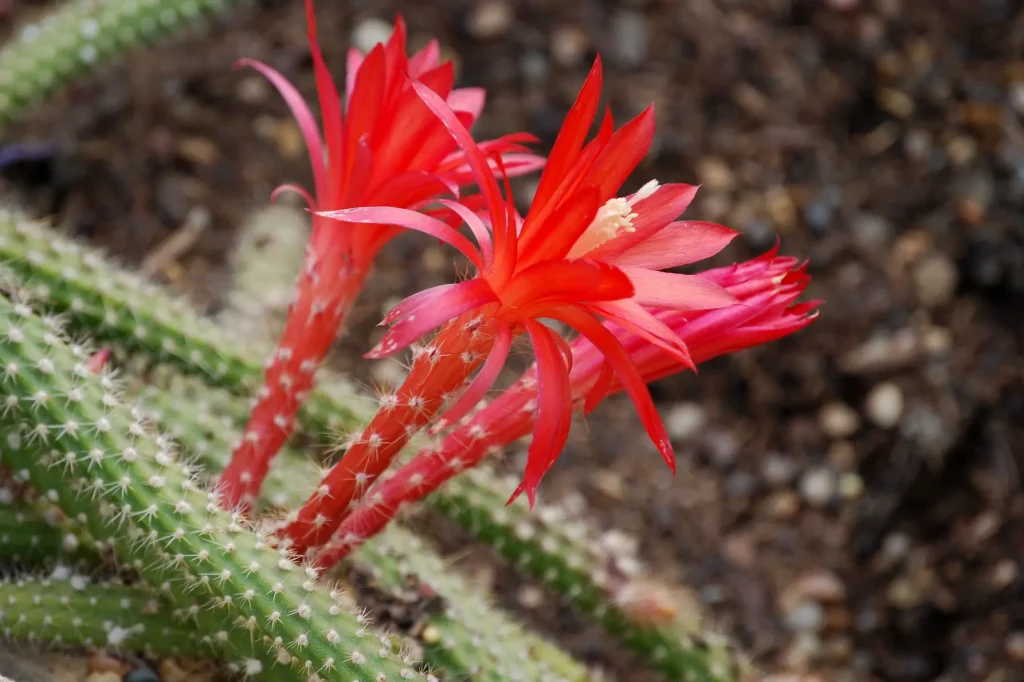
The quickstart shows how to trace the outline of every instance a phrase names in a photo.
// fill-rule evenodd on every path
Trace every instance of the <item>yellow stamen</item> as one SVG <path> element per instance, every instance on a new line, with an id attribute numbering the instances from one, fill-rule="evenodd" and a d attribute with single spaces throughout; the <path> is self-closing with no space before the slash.
<path id="1" fill-rule="evenodd" d="M 619 235 L 635 231 L 633 220 L 639 216 L 632 208 L 636 203 L 653 195 L 659 187 L 657 179 L 647 183 L 630 198 L 619 197 L 608 200 L 597 212 L 593 220 L 568 253 L 568 258 L 579 258 Z"/>

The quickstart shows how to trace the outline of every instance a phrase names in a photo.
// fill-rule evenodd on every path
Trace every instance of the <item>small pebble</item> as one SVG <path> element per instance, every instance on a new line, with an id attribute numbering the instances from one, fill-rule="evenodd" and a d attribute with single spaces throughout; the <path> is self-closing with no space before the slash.
<path id="1" fill-rule="evenodd" d="M 709 191 L 720 192 L 726 192 L 732 189 L 735 185 L 733 174 L 725 160 L 715 157 L 706 157 L 700 160 L 697 170 L 703 187 Z"/>
<path id="2" fill-rule="evenodd" d="M 739 452 L 740 444 L 737 438 L 729 431 L 722 429 L 713 429 L 704 437 L 703 444 L 713 465 L 717 468 L 724 469 L 732 467 L 736 462 Z"/>
<path id="3" fill-rule="evenodd" d="M 128 672 L 131 668 L 127 663 L 104 652 L 100 651 L 88 657 L 86 661 L 86 667 L 89 673 L 99 673 L 110 672 L 117 673 L 119 677 Z"/>
<path id="4" fill-rule="evenodd" d="M 838 602 L 846 598 L 846 589 L 845 585 L 838 575 L 827 569 L 821 569 L 803 574 L 787 586 L 778 599 L 786 612 L 791 609 L 786 605 L 797 605 L 806 601 L 825 602 Z"/>
<path id="5" fill-rule="evenodd" d="M 468 17 L 468 30 L 473 37 L 479 40 L 487 40 L 496 38 L 505 34 L 512 25 L 514 18 L 513 10 L 507 3 L 500 0 L 487 0 L 476 5 Z"/>
<path id="6" fill-rule="evenodd" d="M 537 586 L 528 585 L 519 590 L 517 597 L 519 604 L 525 608 L 530 609 L 535 609 L 541 606 L 544 600 L 544 592 Z"/>
<path id="7" fill-rule="evenodd" d="M 916 295 L 919 301 L 925 308 L 932 309 L 945 305 L 951 301 L 956 292 L 958 281 L 958 275 L 956 267 L 945 255 L 935 254 L 914 265 L 913 276 Z"/>
<path id="8" fill-rule="evenodd" d="M 1017 564 L 1011 559 L 1003 559 L 996 564 L 992 572 L 991 583 L 996 590 L 1001 590 L 1011 586 L 1019 578 L 1019 570 Z"/>
<path id="9" fill-rule="evenodd" d="M 564 26 L 557 29 L 552 35 L 550 51 L 554 61 L 563 66 L 574 66 L 582 61 L 588 48 L 588 38 L 584 31 L 574 26 Z"/>
<path id="10" fill-rule="evenodd" d="M 885 382 L 874 387 L 867 396 L 866 405 L 867 417 L 877 426 L 883 428 L 892 428 L 898 424 L 903 414 L 904 406 L 904 399 L 902 389 L 896 384 L 889 382 Z"/>
<path id="11" fill-rule="evenodd" d="M 642 65 L 647 58 L 649 42 L 649 34 L 646 16 L 642 14 L 630 11 L 620 11 L 612 20 L 611 56 L 623 67 L 637 67 Z"/>
<path id="12" fill-rule="evenodd" d="M 85 682 L 122 682 L 122 677 L 118 672 L 106 671 L 104 672 L 95 672 L 88 675 Z"/>
<path id="13" fill-rule="evenodd" d="M 354 29 L 351 36 L 351 42 L 354 47 L 364 53 L 368 53 L 379 43 L 385 43 L 390 37 L 393 31 L 393 25 L 381 19 L 371 17 L 359 22 Z"/>
<path id="14" fill-rule="evenodd" d="M 819 507 L 825 506 L 833 500 L 836 494 L 838 485 L 836 475 L 830 468 L 819 467 L 807 471 L 801 478 L 799 487 L 801 495 L 809 504 Z"/>
<path id="15" fill-rule="evenodd" d="M 174 678 L 167 676 L 161 677 L 154 672 L 151 668 L 145 667 L 139 667 L 134 669 L 124 678 L 124 682 L 162 682 L 190 682 L 194 682 L 194 678 L 190 678 L 183 670 L 181 676 Z M 161 669 L 164 669 L 162 664 Z"/>
<path id="16" fill-rule="evenodd" d="M 825 611 L 819 602 L 811 600 L 805 600 L 799 602 L 785 614 L 784 621 L 787 627 L 794 632 L 819 632 L 823 626 L 825 621 Z"/>
<path id="17" fill-rule="evenodd" d="M 830 437 L 834 439 L 844 439 L 854 434 L 860 426 L 860 418 L 857 412 L 845 403 L 836 401 L 826 404 L 819 413 L 819 423 L 823 431 Z"/>
<path id="18" fill-rule="evenodd" d="M 858 246 L 866 250 L 878 249 L 886 246 L 892 240 L 893 232 L 891 224 L 879 215 L 863 213 L 858 215 L 852 220 L 853 237 Z"/>
<path id="19" fill-rule="evenodd" d="M 533 51 L 529 51 L 520 56 L 520 70 L 527 81 L 536 83 L 544 81 L 547 77 L 550 71 L 549 63 L 545 55 L 539 52 Z"/>
<path id="20" fill-rule="evenodd" d="M 160 678 L 165 682 L 189 682 L 189 674 L 171 658 L 162 660 L 160 667 Z"/>
<path id="21" fill-rule="evenodd" d="M 839 481 L 839 491 L 841 496 L 847 500 L 856 500 L 863 494 L 864 488 L 864 482 L 860 475 L 850 472 L 841 475 Z"/>
<path id="22" fill-rule="evenodd" d="M 1013 662 L 1024 664 L 1024 631 L 1017 631 L 1009 634 L 1005 642 L 1005 649 L 1008 656 Z"/>
<path id="23" fill-rule="evenodd" d="M 665 419 L 666 428 L 670 437 L 675 440 L 685 440 L 693 438 L 700 433 L 707 421 L 707 414 L 705 409 L 697 403 L 691 402 L 685 402 L 676 405 L 669 409 Z"/>
<path id="24" fill-rule="evenodd" d="M 762 463 L 762 476 L 767 484 L 777 486 L 782 486 L 787 484 L 794 480 L 798 472 L 798 468 L 795 461 L 791 458 L 777 453 L 771 453 L 765 457 Z"/>
<path id="25" fill-rule="evenodd" d="M 798 496 L 791 491 L 784 490 L 774 493 L 767 501 L 767 506 L 770 514 L 775 518 L 781 520 L 789 520 L 794 518 L 799 511 L 800 507 L 800 501 Z"/>

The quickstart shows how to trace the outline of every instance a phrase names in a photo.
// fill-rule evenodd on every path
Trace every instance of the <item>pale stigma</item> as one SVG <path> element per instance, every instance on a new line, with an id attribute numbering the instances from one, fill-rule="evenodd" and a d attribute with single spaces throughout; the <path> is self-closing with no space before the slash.
<path id="1" fill-rule="evenodd" d="M 658 180 L 651 180 L 642 187 L 630 198 L 619 197 L 608 200 L 597 212 L 593 220 L 568 253 L 567 258 L 579 258 L 619 235 L 635 231 L 633 221 L 639 215 L 632 210 L 636 203 L 653 195 L 659 188 Z"/>

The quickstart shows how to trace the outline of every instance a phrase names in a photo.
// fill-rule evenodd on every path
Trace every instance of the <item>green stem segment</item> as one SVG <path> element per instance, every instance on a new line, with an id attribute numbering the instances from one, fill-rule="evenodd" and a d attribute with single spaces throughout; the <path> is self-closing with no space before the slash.
<path id="1" fill-rule="evenodd" d="M 0 582 L 0 631 L 6 637 L 58 646 L 75 646 L 143 652 L 152 656 L 172 656 L 207 657 L 214 649 L 214 644 L 203 632 L 216 632 L 218 619 L 201 610 L 188 619 L 175 617 L 174 610 L 156 595 L 138 587 L 130 587 L 113 583 L 97 583 L 64 567 L 58 567 L 49 577 L 42 579 L 27 577 L 11 582 Z"/>
<path id="2" fill-rule="evenodd" d="M 21 26 L 16 36 L 0 49 L 0 125 L 11 122 L 28 108 L 97 66 L 115 57 L 238 4 L 238 0 L 72 0 L 58 4 L 58 8 L 35 22 Z"/>
<path id="3" fill-rule="evenodd" d="M 372 682 L 383 679 L 427 679 L 392 648 L 391 640 L 375 633 L 361 617 L 349 610 L 346 597 L 338 591 L 330 594 L 316 585 L 317 575 L 298 567 L 269 546 L 264 534 L 246 529 L 240 517 L 218 507 L 216 496 L 202 492 L 195 478 L 195 467 L 178 458 L 172 439 L 153 433 L 140 410 L 123 401 L 112 378 L 92 374 L 86 365 L 87 350 L 66 344 L 57 331 L 28 307 L 0 295 L 0 380 L 4 388 L 5 412 L 0 421 L 2 464 L 23 474 L 43 498 L 60 505 L 71 519 L 85 514 L 90 534 L 112 546 L 122 564 L 136 570 L 143 580 L 173 599 L 179 618 L 206 610 L 216 615 L 218 627 L 207 631 L 223 658 L 233 661 L 248 674 L 276 680 L 305 680 L 314 674 L 333 680 Z"/>

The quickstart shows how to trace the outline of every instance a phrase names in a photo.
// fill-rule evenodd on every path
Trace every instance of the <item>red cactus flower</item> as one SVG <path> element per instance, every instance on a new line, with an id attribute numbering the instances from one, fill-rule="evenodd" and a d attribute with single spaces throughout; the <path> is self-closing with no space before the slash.
<path id="1" fill-rule="evenodd" d="M 424 498 L 460 472 L 478 465 L 486 455 L 528 434 L 534 425 L 538 394 L 536 385 L 537 367 L 533 368 L 510 388 L 445 437 L 437 447 L 419 453 L 392 476 L 374 486 L 359 507 L 346 518 L 329 542 L 316 553 L 316 564 L 322 568 L 331 567 L 385 527 L 403 505 Z M 815 320 L 817 302 L 793 303 L 810 281 L 794 258 L 779 257 L 773 251 L 750 261 L 701 273 L 699 277 L 722 286 L 739 299 L 737 304 L 718 309 L 687 314 L 675 312 L 657 312 L 660 319 L 673 329 L 689 350 L 694 363 L 699 364 L 718 356 L 767 343 L 800 330 Z M 572 369 L 569 377 L 574 409 L 588 411 L 602 398 L 622 389 L 621 382 L 610 381 L 595 391 L 595 386 L 608 378 L 603 371 L 604 358 L 600 350 L 585 338 L 577 338 L 571 345 Z M 647 383 L 687 369 L 674 355 L 628 329 L 609 325 Z"/>
<path id="2" fill-rule="evenodd" d="M 338 91 L 328 71 L 317 42 L 312 0 L 306 0 L 310 44 L 324 130 L 322 138 L 311 111 L 291 84 L 269 66 L 248 59 L 239 63 L 257 69 L 277 88 L 294 115 L 306 143 L 313 173 L 315 195 L 289 184 L 276 191 L 298 191 L 315 212 L 364 205 L 412 207 L 440 194 L 457 193 L 474 180 L 464 155 L 408 83 L 411 76 L 445 102 L 464 125 L 471 126 L 483 109 L 485 94 L 480 88 L 453 89 L 453 68 L 450 62 L 439 63 L 439 47 L 435 40 L 409 58 L 406 54 L 406 27 L 400 16 L 390 39 L 365 55 L 352 48 L 348 55 L 344 114 Z M 294 417 L 314 381 L 314 376 L 357 294 L 377 251 L 401 229 L 384 223 L 373 227 L 346 225 L 315 214 L 305 263 L 276 354 L 268 362 L 265 380 L 243 438 L 220 482 L 226 505 L 246 504 L 258 491 L 272 459 L 291 433 Z M 544 160 L 520 146 L 534 138 L 519 133 L 482 143 L 512 176 L 541 168 Z"/>
<path id="3" fill-rule="evenodd" d="M 636 405 L 646 429 L 671 467 L 674 458 L 669 440 L 641 376 L 621 344 L 599 319 L 613 320 L 667 350 L 684 365 L 693 366 L 688 351 L 675 333 L 643 306 L 682 311 L 706 310 L 732 304 L 736 299 L 719 285 L 698 277 L 659 271 L 705 258 L 719 252 L 736 234 L 731 230 L 704 222 L 672 222 L 686 207 L 696 191 L 693 186 L 649 183 L 633 196 L 617 198 L 619 187 L 645 156 L 654 136 L 653 112 L 650 108 L 615 132 L 607 114 L 595 139 L 583 146 L 597 108 L 601 84 L 601 65 L 598 59 L 560 131 L 525 220 L 516 213 L 510 196 L 503 197 L 486 152 L 476 145 L 452 108 L 421 82 L 412 84 L 418 94 L 448 129 L 465 154 L 480 188 L 487 222 L 465 206 L 447 201 L 441 203 L 467 223 L 480 247 L 442 221 L 413 211 L 390 207 L 354 208 L 320 213 L 346 223 L 393 224 L 439 237 L 462 252 L 480 272 L 476 278 L 423 291 L 401 302 L 384 318 L 390 329 L 368 358 L 394 354 L 443 324 L 427 353 L 420 353 L 405 384 L 371 422 L 284 533 L 300 553 L 325 541 L 351 505 L 384 470 L 411 434 L 435 417 L 446 395 L 455 391 L 482 362 L 480 371 L 437 428 L 464 417 L 492 386 L 505 362 L 514 336 L 527 333 L 537 356 L 539 407 L 524 489 L 531 498 L 540 475 L 567 437 L 571 415 L 567 343 L 538 320 L 547 318 L 568 324 L 600 348 L 609 374 L 617 376 Z"/>

